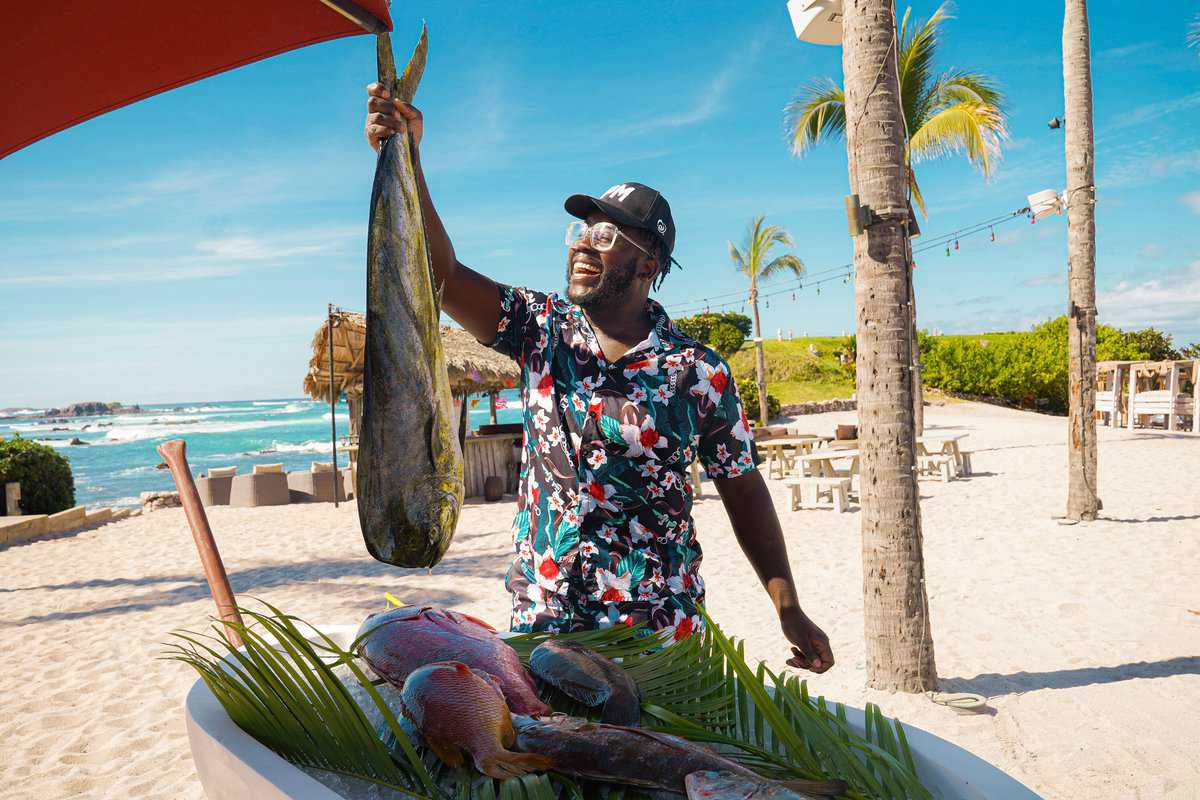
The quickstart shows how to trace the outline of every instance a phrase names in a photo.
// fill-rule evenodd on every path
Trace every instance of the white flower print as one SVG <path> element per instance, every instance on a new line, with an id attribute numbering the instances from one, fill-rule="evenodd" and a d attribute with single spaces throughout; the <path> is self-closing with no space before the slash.
<path id="1" fill-rule="evenodd" d="M 611 543 L 615 541 L 617 537 L 617 530 L 614 526 L 605 524 L 601 526 L 598 531 L 598 535 L 607 543 Z"/>
<path id="2" fill-rule="evenodd" d="M 647 461 L 640 466 L 640 473 L 642 477 L 651 478 L 657 476 L 662 466 L 655 461 Z"/>
<path id="3" fill-rule="evenodd" d="M 556 512 L 561 513 L 565 507 L 563 496 L 559 492 L 554 492 L 549 495 L 548 502 L 550 508 Z"/>
<path id="4" fill-rule="evenodd" d="M 655 389 L 653 397 L 654 401 L 665 405 L 674 395 L 674 393 L 666 383 L 660 385 Z"/>
<path id="5" fill-rule="evenodd" d="M 649 375 L 655 374 L 658 370 L 658 361 L 657 356 L 649 356 L 649 357 L 631 362 L 625 366 L 623 370 L 625 378 L 631 378 L 639 372 L 639 371 Z"/>
<path id="6" fill-rule="evenodd" d="M 630 589 L 631 575 L 627 573 L 617 575 L 606 569 L 598 569 L 596 575 L 598 589 L 592 593 L 593 599 L 608 603 L 627 601 L 631 599 Z"/>
<path id="7" fill-rule="evenodd" d="M 667 439 L 658 433 L 654 426 L 654 418 L 648 414 L 639 426 L 624 424 L 620 426 L 621 435 L 627 446 L 626 455 L 631 458 L 636 458 L 644 455 L 649 458 L 657 458 L 658 454 L 654 452 L 655 448 L 661 448 L 667 446 Z"/>
<path id="8" fill-rule="evenodd" d="M 598 469 L 607 462 L 607 456 L 604 450 L 599 448 L 591 450 L 586 459 L 588 464 L 594 469 Z"/>
<path id="9" fill-rule="evenodd" d="M 632 542 L 635 544 L 652 541 L 653 534 L 647 527 L 643 525 L 636 519 L 631 519 L 628 526 Z"/>
<path id="10" fill-rule="evenodd" d="M 697 384 L 690 390 L 694 394 L 705 396 L 714 404 L 719 403 L 723 394 L 730 382 L 730 376 L 723 362 L 714 367 L 703 361 L 697 361 L 696 366 L 698 377 Z"/>
<path id="11" fill-rule="evenodd" d="M 559 446 L 563 441 L 563 434 L 560 427 L 554 426 L 546 434 L 545 440 L 552 446 L 555 447 Z"/>
<path id="12" fill-rule="evenodd" d="M 719 461 L 727 461 L 730 455 L 728 449 L 724 443 L 717 444 L 716 452 L 716 456 Z"/>
<path id="13" fill-rule="evenodd" d="M 592 541 L 583 541 L 580 546 L 579 551 L 582 556 L 586 558 L 592 558 L 599 552 L 597 547 Z"/>
<path id="14" fill-rule="evenodd" d="M 581 523 L 582 519 L 577 511 L 573 508 L 568 508 L 563 515 L 563 520 L 566 525 L 577 528 Z"/>
<path id="15" fill-rule="evenodd" d="M 672 629 L 671 638 L 675 641 L 679 641 L 688 637 L 701 628 L 700 621 L 698 616 L 689 616 L 681 609 L 675 609 L 675 620 Z"/>
<path id="16" fill-rule="evenodd" d="M 543 553 L 534 553 L 534 572 L 536 584 L 553 592 L 557 591 L 562 580 L 562 575 L 559 565 L 555 560 L 552 550 L 548 549 Z"/>
<path id="17" fill-rule="evenodd" d="M 626 396 L 629 401 L 636 404 L 644 402 L 647 397 L 646 391 L 639 385 L 634 385 L 629 391 Z"/>
<path id="18" fill-rule="evenodd" d="M 530 369 L 528 374 L 527 391 L 527 406 L 536 407 L 551 411 L 553 407 L 554 381 L 551 375 L 551 365 L 547 361 L 541 371 Z"/>
<path id="19" fill-rule="evenodd" d="M 593 394 L 597 388 L 604 383 L 604 375 L 596 377 L 590 376 L 585 377 L 576 384 L 582 394 Z"/>
<path id="20" fill-rule="evenodd" d="M 540 431 L 544 431 L 545 430 L 550 418 L 546 411 L 540 408 L 534 413 L 532 418 L 535 428 Z"/>
<path id="21" fill-rule="evenodd" d="M 753 440 L 753 433 L 743 407 L 741 411 L 740 418 L 731 431 L 732 435 L 738 440 L 747 443 Z"/>
<path id="22" fill-rule="evenodd" d="M 663 489 L 659 486 L 654 484 L 646 485 L 646 490 L 649 495 L 654 498 L 662 498 L 665 494 Z"/>
<path id="23" fill-rule="evenodd" d="M 692 591 L 694 584 L 693 578 L 684 567 L 680 569 L 679 573 L 670 577 L 667 582 L 668 589 L 674 594 L 686 594 Z"/>
<path id="24" fill-rule="evenodd" d="M 618 506 L 612 502 L 611 498 L 615 492 L 615 487 L 609 484 L 604 484 L 596 479 L 590 471 L 585 471 L 580 507 L 581 511 L 586 514 L 598 507 L 610 511 L 618 511 Z"/>

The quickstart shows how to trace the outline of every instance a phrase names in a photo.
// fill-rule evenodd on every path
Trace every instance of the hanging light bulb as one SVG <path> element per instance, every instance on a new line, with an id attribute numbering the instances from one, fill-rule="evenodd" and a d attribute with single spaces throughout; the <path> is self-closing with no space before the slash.
<path id="1" fill-rule="evenodd" d="M 990 240 L 993 242 L 997 241 L 996 240 L 996 236 L 994 231 L 994 227 L 990 227 Z"/>
<path id="2" fill-rule="evenodd" d="M 946 255 L 948 258 L 951 254 L 949 245 L 947 245 L 946 250 Z"/>
<path id="3" fill-rule="evenodd" d="M 765 306 L 768 310 L 770 307 L 770 302 L 768 297 L 765 302 Z"/>
<path id="4" fill-rule="evenodd" d="M 821 292 L 820 286 L 818 286 L 816 292 L 817 295 L 819 296 Z"/>
<path id="5" fill-rule="evenodd" d="M 844 279 L 844 284 L 849 285 L 850 280 L 850 276 L 851 275 L 847 274 Z"/>
<path id="6" fill-rule="evenodd" d="M 794 303 L 796 300 L 796 294 L 794 290 L 791 294 L 791 298 Z"/>
<path id="7" fill-rule="evenodd" d="M 957 250 L 959 249 L 959 240 L 956 238 L 954 241 L 954 249 Z"/>

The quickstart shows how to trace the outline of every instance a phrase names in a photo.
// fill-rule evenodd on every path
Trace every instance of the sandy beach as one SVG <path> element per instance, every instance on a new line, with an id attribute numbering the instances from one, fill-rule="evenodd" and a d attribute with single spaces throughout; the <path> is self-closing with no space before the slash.
<path id="1" fill-rule="evenodd" d="M 1065 420 L 965 402 L 927 408 L 928 433 L 965 432 L 976 476 L 950 483 L 922 482 L 922 509 L 937 666 L 944 690 L 977 692 L 989 696 L 989 713 L 962 717 L 921 697 L 865 692 L 858 513 L 790 512 L 782 485 L 770 481 L 807 611 L 829 633 L 838 662 L 833 670 L 809 682 L 814 691 L 858 706 L 870 699 L 901 719 L 954 741 L 996 764 L 1047 797 L 1193 798 L 1200 795 L 1200 767 L 1194 745 L 1200 734 L 1200 615 L 1200 508 L 1200 438 L 1157 432 L 1100 430 L 1101 521 L 1067 528 L 1052 520 L 1065 504 Z M 172 628 L 202 628 L 212 607 L 182 510 L 172 508 L 80 533 L 0 548 L 0 793 L 9 798 L 202 798 L 185 736 L 181 702 L 195 675 L 179 663 L 156 660 Z M 410 603 L 443 603 L 505 626 L 508 600 L 500 578 L 509 560 L 509 526 L 516 503 L 468 504 L 449 556 L 431 573 L 393 569 L 370 559 L 362 545 L 354 504 L 209 510 L 234 589 L 246 600 L 255 595 L 314 622 L 355 622 L 382 604 L 385 590 Z M 705 559 L 710 611 L 729 633 L 746 639 L 750 654 L 780 667 L 787 652 L 770 607 L 733 539 L 722 505 L 709 488 L 694 510 Z M 825 434 L 854 414 L 803 417 L 800 426 Z"/>

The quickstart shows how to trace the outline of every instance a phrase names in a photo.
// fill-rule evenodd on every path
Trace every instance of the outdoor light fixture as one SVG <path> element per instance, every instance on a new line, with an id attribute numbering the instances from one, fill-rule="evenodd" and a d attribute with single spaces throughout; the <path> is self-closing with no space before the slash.
<path id="1" fill-rule="evenodd" d="M 1047 123 L 1048 127 L 1052 130 L 1056 130 L 1061 128 L 1065 121 L 1065 118 L 1061 118 L 1056 116 L 1050 119 Z"/>
<path id="2" fill-rule="evenodd" d="M 1061 215 L 1065 200 L 1064 196 L 1054 189 L 1047 189 L 1029 195 L 1027 199 L 1032 219 L 1036 221 L 1052 214 Z"/>
<path id="3" fill-rule="evenodd" d="M 787 5 L 796 36 L 800 40 L 815 44 L 830 45 L 840 45 L 842 41 L 842 31 L 843 5 L 842 0 L 788 0 Z"/>

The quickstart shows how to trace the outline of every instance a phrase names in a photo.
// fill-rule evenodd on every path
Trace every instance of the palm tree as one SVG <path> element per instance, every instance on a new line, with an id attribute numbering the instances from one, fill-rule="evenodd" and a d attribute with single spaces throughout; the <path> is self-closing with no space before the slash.
<path id="1" fill-rule="evenodd" d="M 861 475 L 861 527 L 867 682 L 871 688 L 913 692 L 934 690 L 937 680 L 924 570 L 922 527 L 915 468 L 914 383 L 907 367 L 911 362 L 911 320 L 906 305 L 912 301 L 906 220 L 890 214 L 854 238 L 857 363 L 856 377 Z M 894 49 L 896 25 L 889 0 L 858 0 L 844 5 L 843 58 L 849 124 L 845 126 L 852 189 L 870 208 L 905 208 L 905 179 L 908 165 L 904 147 L 903 117 Z"/>
<path id="2" fill-rule="evenodd" d="M 769 252 L 777 245 L 794 247 L 792 238 L 781 226 L 764 224 L 765 217 L 760 216 L 751 220 L 748 228 L 744 251 L 740 251 L 732 242 L 728 242 L 730 256 L 737 269 L 748 277 L 750 282 L 749 298 L 752 306 L 756 353 L 756 379 L 758 388 L 760 424 L 764 426 L 768 423 L 768 411 L 765 372 L 765 358 L 759 317 L 757 285 L 760 279 L 766 279 L 782 272 L 789 272 L 798 279 L 803 273 L 804 268 L 800 259 L 792 254 L 785 254 L 768 261 Z"/>
<path id="3" fill-rule="evenodd" d="M 1069 317 L 1069 343 L 1068 490 L 1066 518 L 1073 521 L 1090 521 L 1096 519 L 1100 504 L 1097 495 L 1097 452 L 1095 414 L 1096 352 L 1095 276 L 1094 151 L 1092 85 L 1090 67 L 1090 34 L 1086 0 L 1065 0 L 1063 49 L 1066 175 L 1069 267 L 1068 272 L 1069 299 L 1072 312 Z"/>
<path id="4" fill-rule="evenodd" d="M 987 177 L 992 174 L 1002 141 L 1007 137 L 1004 97 L 990 77 L 974 71 L 952 70 L 935 73 L 934 63 L 943 21 L 951 17 L 944 3 L 922 26 L 909 26 L 911 7 L 906 10 L 899 30 L 899 91 L 905 129 L 904 156 L 911 199 L 924 215 L 927 209 L 912 166 L 916 162 L 961 153 Z M 822 141 L 843 136 L 846 128 L 845 91 L 836 81 L 826 78 L 807 85 L 786 109 L 787 126 L 793 154 L 800 156 Z M 915 378 L 914 415 L 918 435 L 924 427 L 919 355 L 916 348 L 915 304 L 910 306 L 913 370 Z"/>
<path id="5" fill-rule="evenodd" d="M 1003 140 L 1007 138 L 1007 119 L 1003 107 L 1005 99 L 992 78 L 978 72 L 960 70 L 934 71 L 934 61 L 940 38 L 942 22 L 951 17 L 946 3 L 919 27 L 909 27 L 911 8 L 906 9 L 900 28 L 899 68 L 900 96 L 906 132 L 905 161 L 908 168 L 908 181 L 914 203 L 925 214 L 926 206 L 912 167 L 913 163 L 961 153 L 987 177 L 991 176 Z M 793 153 L 799 157 L 824 140 L 844 136 L 846 125 L 844 88 L 826 77 L 806 86 L 786 109 L 787 125 Z"/>

